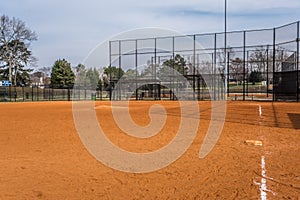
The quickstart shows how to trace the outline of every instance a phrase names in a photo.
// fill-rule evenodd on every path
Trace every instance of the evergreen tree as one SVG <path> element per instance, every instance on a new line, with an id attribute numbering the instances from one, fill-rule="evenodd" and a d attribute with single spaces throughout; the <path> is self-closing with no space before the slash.
<path id="1" fill-rule="evenodd" d="M 252 82 L 253 85 L 255 85 L 255 82 L 259 82 L 263 80 L 261 72 L 254 70 L 256 71 L 252 71 L 249 77 L 249 81 Z"/>
<path id="2" fill-rule="evenodd" d="M 104 69 L 104 75 L 105 73 L 108 77 L 109 79 L 111 76 L 111 80 L 117 80 L 121 78 L 124 75 L 125 71 L 124 73 L 123 69 L 113 66 L 109 67 L 108 67 Z"/>
<path id="3" fill-rule="evenodd" d="M 91 88 L 92 89 L 96 89 L 99 79 L 99 72 L 95 69 L 97 68 L 92 69 L 91 67 L 86 73 L 86 77 L 88 81 L 88 83 Z"/>
<path id="4" fill-rule="evenodd" d="M 74 72 L 72 71 L 70 63 L 68 62 L 64 59 L 60 60 L 59 58 L 54 64 L 52 68 L 51 77 L 51 85 L 54 87 L 69 87 L 74 85 L 75 77 Z"/>
<path id="5" fill-rule="evenodd" d="M 174 69 L 175 70 L 176 70 L 180 73 L 184 75 L 186 75 L 188 71 L 188 69 L 187 64 L 185 60 L 181 55 L 177 54 L 176 54 L 174 59 L 170 59 L 163 62 L 163 65 L 167 66 Z M 165 70 L 161 69 L 162 72 Z"/>

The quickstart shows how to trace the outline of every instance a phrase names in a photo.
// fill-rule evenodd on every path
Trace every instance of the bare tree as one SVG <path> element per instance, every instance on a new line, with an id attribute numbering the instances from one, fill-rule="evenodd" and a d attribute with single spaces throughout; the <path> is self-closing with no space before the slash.
<path id="1" fill-rule="evenodd" d="M 42 67 L 38 69 L 40 70 L 39 71 L 43 72 L 44 73 L 44 77 L 49 77 L 51 72 L 51 67 Z"/>
<path id="2" fill-rule="evenodd" d="M 32 31 L 26 26 L 24 22 L 18 19 L 14 18 L 10 19 L 7 15 L 2 15 L 0 21 L 0 66 L 3 68 L 8 68 L 8 78 L 12 83 L 12 71 L 14 70 L 15 77 L 14 78 L 14 84 L 16 84 L 16 79 L 18 72 L 19 68 L 21 68 L 27 65 L 35 63 L 35 59 L 32 55 L 32 53 L 29 49 L 31 42 L 37 40 L 37 36 L 36 33 Z"/>
<path id="3" fill-rule="evenodd" d="M 213 68 L 212 70 L 213 64 L 211 61 L 204 60 L 202 61 L 201 62 L 198 69 L 200 74 L 213 74 Z"/>
<path id="4" fill-rule="evenodd" d="M 257 71 L 261 73 L 264 80 L 266 80 L 266 77 L 267 73 L 272 73 L 273 71 L 273 61 L 275 62 L 275 72 L 277 71 L 281 71 L 281 66 L 283 61 L 285 61 L 288 57 L 287 51 L 283 48 L 277 47 L 275 51 L 275 56 L 274 61 L 273 58 L 273 50 L 268 47 L 267 45 L 267 47 L 261 46 L 263 47 L 256 48 L 250 55 L 249 61 L 252 71 L 256 70 Z"/>
<path id="5" fill-rule="evenodd" d="M 231 63 L 229 67 L 230 69 L 231 74 L 233 79 L 236 80 L 237 85 L 243 81 L 243 60 L 239 58 L 234 58 L 236 59 L 231 60 Z"/>
<path id="6" fill-rule="evenodd" d="M 218 49 L 216 57 L 217 59 L 217 68 L 220 68 L 224 70 L 224 69 L 226 65 L 225 60 L 229 60 L 233 59 L 234 55 L 235 57 L 235 52 L 233 48 L 231 47 L 227 47 L 226 52 L 225 54 L 225 50 L 224 48 L 222 49 Z M 226 58 L 228 59 L 225 59 Z"/>

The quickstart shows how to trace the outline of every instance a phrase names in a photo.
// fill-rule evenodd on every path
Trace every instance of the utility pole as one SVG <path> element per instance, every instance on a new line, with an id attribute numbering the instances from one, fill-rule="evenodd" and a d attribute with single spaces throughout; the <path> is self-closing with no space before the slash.
<path id="1" fill-rule="evenodd" d="M 225 54 L 224 59 L 224 83 L 225 89 L 224 87 L 224 92 L 228 91 L 227 86 L 228 88 L 228 84 L 227 83 L 229 78 L 227 62 L 227 0 L 225 0 L 224 15 L 224 56 Z M 229 95 L 228 93 L 227 96 Z"/>

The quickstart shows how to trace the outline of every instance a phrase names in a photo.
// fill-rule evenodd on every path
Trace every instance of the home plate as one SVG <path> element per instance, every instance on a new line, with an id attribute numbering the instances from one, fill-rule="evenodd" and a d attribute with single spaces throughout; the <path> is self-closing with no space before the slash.
<path id="1" fill-rule="evenodd" d="M 244 143 L 248 145 L 261 146 L 262 146 L 262 141 L 258 140 L 245 140 Z"/>

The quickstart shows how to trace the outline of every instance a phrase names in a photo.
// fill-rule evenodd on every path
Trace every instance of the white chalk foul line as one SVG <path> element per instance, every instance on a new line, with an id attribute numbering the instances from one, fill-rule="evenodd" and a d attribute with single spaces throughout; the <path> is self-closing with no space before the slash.
<path id="1" fill-rule="evenodd" d="M 266 179 L 264 178 L 266 173 L 265 166 L 265 159 L 263 155 L 262 154 L 261 161 L 261 169 L 262 167 L 261 176 L 262 176 L 261 181 L 260 188 L 261 200 L 267 200 L 267 195 L 266 191 L 267 191 Z"/>
<path id="2" fill-rule="evenodd" d="M 267 200 L 267 193 L 265 192 L 271 192 L 274 196 L 275 194 L 271 189 L 270 191 L 267 187 L 267 179 L 265 178 L 266 176 L 266 169 L 265 164 L 266 166 L 265 159 L 264 155 L 262 155 L 261 158 L 261 183 L 259 183 L 260 187 L 261 200 Z M 260 119 L 259 122 L 259 126 L 261 126 L 262 114 L 263 114 L 261 105 L 259 105 L 258 108 L 259 115 Z"/>
<path id="3" fill-rule="evenodd" d="M 262 175 L 260 186 L 260 192 L 261 200 L 267 200 L 267 192 L 266 194 L 267 188 L 266 179 L 264 178 L 266 174 L 265 163 L 265 159 L 263 154 L 261 157 L 261 177 Z M 258 109 L 259 115 L 260 121 L 262 117 L 262 109 L 261 105 L 258 105 Z M 261 126 L 261 120 L 259 123 L 259 126 Z"/>
<path id="4" fill-rule="evenodd" d="M 258 109 L 259 111 L 259 116 L 261 119 L 262 115 L 262 108 L 260 104 Z"/>

